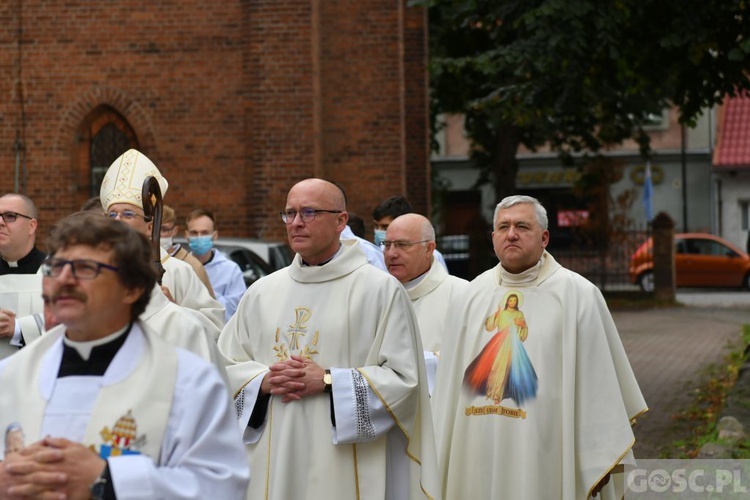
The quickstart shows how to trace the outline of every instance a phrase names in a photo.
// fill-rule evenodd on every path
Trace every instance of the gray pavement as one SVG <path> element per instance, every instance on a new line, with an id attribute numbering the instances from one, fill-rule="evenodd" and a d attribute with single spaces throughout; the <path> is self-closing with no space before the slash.
<path id="1" fill-rule="evenodd" d="M 678 301 L 692 305 L 680 307 L 648 309 L 633 311 L 613 311 L 613 316 L 632 366 L 650 410 L 640 418 L 634 429 L 636 435 L 635 458 L 660 458 L 671 444 L 685 435 L 686 430 L 672 416 L 689 407 L 694 398 L 694 390 L 707 379 L 708 368 L 713 364 L 722 363 L 732 344 L 740 345 L 742 324 L 750 324 L 750 292 L 726 292 L 732 295 L 688 291 L 678 293 Z"/>

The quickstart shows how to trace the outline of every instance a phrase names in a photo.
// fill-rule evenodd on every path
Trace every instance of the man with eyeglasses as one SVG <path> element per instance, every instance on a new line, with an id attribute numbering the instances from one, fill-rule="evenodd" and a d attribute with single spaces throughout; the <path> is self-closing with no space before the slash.
<path id="1" fill-rule="evenodd" d="M 248 498 L 312 500 L 323 499 L 383 498 L 396 499 L 438 498 L 439 483 L 434 458 L 434 438 L 418 326 L 407 294 L 394 278 L 368 264 L 358 242 L 339 240 L 347 221 L 344 193 L 331 182 L 309 178 L 292 186 L 281 214 L 295 258 L 290 266 L 258 280 L 248 290 L 219 338 L 220 351 L 232 362 L 227 369 L 253 473 L 262 480 L 251 482 Z"/>
<path id="2" fill-rule="evenodd" d="M 171 346 L 139 320 L 157 280 L 148 240 L 127 226 L 91 213 L 77 213 L 56 223 L 47 241 L 51 256 L 44 263 L 43 297 L 60 324 L 13 356 L 0 362 L 0 431 L 14 430 L 14 449 L 4 450 L 0 476 L 0 496 L 7 497 L 112 499 L 117 498 L 241 498 L 247 487 L 249 471 L 227 388 L 214 367 L 188 351 Z"/>
<path id="3" fill-rule="evenodd" d="M 41 298 L 42 279 L 40 269 L 41 264 L 46 256 L 35 245 L 37 222 L 37 208 L 31 199 L 22 194 L 7 194 L 0 197 L 0 266 L 0 358 L 4 358 L 18 351 L 21 347 L 39 337 L 44 328 L 43 305 Z"/>
<path id="4" fill-rule="evenodd" d="M 432 401 L 434 410 L 439 459 L 444 478 L 443 498 L 481 498 L 562 499 L 623 498 L 623 464 L 634 465 L 631 448 L 635 442 L 631 423 L 647 408 L 600 289 L 581 276 L 561 266 L 546 249 L 550 237 L 546 210 L 533 196 L 515 195 L 504 198 L 494 209 L 492 243 L 499 263 L 471 281 L 464 298 L 451 313 Z"/>
<path id="5" fill-rule="evenodd" d="M 429 220 L 422 215 L 410 213 L 397 217 L 389 224 L 383 247 L 388 272 L 400 281 L 408 293 L 417 316 L 426 364 L 430 395 L 434 386 L 434 377 L 436 372 L 446 324 L 456 305 L 462 298 L 468 284 L 466 280 L 450 275 L 434 256 L 435 242 L 435 231 Z"/>
<path id="6" fill-rule="evenodd" d="M 142 195 L 143 182 L 150 176 L 155 177 L 159 183 L 162 195 L 166 194 L 168 183 L 150 159 L 138 151 L 130 149 L 113 162 L 103 179 L 100 194 L 102 205 L 107 216 L 129 225 L 148 238 L 152 238 L 153 219 L 144 215 Z M 165 271 L 162 280 L 162 290 L 169 299 L 182 306 L 205 316 L 220 330 L 225 325 L 225 314 L 223 305 L 210 295 L 207 288 L 203 285 L 190 265 L 178 259 L 171 258 L 164 249 L 160 248 L 160 258 Z"/>
<path id="7" fill-rule="evenodd" d="M 374 241 L 376 245 L 382 248 L 382 243 L 386 236 L 386 232 L 391 222 L 396 218 L 402 215 L 413 212 L 410 202 L 404 197 L 399 195 L 387 198 L 379 203 L 372 213 L 374 228 Z M 442 253 L 435 248 L 433 252 L 436 259 L 447 271 L 448 269 Z"/>

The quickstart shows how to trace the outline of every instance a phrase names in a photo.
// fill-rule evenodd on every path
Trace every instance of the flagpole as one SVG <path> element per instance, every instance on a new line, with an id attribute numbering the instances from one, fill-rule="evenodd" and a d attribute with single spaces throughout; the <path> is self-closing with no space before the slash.
<path id="1" fill-rule="evenodd" d="M 650 160 L 647 161 L 644 173 L 643 188 L 643 203 L 647 224 L 650 225 L 653 219 L 653 186 Z"/>

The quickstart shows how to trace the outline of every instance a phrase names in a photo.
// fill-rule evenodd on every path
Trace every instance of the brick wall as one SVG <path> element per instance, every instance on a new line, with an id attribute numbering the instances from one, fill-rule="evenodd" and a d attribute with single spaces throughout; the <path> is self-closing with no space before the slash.
<path id="1" fill-rule="evenodd" d="M 425 58 L 425 13 L 405 7 L 405 3 L 380 0 L 309 0 L 181 1 L 55 2 L 26 0 L 0 3 L 0 170 L 0 192 L 15 190 L 16 155 L 13 147 L 18 133 L 25 147 L 26 175 L 19 175 L 20 188 L 40 205 L 42 229 L 78 207 L 89 195 L 84 137 L 102 107 L 120 115 L 133 130 L 140 149 L 156 163 L 171 185 L 164 199 L 182 217 L 199 205 L 216 211 L 222 234 L 284 238 L 284 227 L 277 218 L 291 183 L 309 176 L 323 176 L 344 184 L 352 207 L 369 222 L 371 209 L 384 197 L 405 193 L 421 212 L 429 207 Z"/>

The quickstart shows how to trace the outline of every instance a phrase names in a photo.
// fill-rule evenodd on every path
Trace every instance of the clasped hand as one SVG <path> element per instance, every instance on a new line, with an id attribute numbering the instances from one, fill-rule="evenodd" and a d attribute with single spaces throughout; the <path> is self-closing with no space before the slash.
<path id="1" fill-rule="evenodd" d="M 322 380 L 326 371 L 311 359 L 293 355 L 291 358 L 271 365 L 261 384 L 261 393 L 283 396 L 282 401 L 284 403 L 299 400 L 305 397 L 323 392 L 325 385 Z"/>
<path id="2" fill-rule="evenodd" d="M 5 309 L 0 309 L 0 337 L 7 338 L 13 337 L 15 328 L 15 321 L 16 315 L 13 311 Z"/>
<path id="3" fill-rule="evenodd" d="M 66 439 L 46 437 L 40 441 L 13 453 L 8 454 L 0 465 L 0 499 L 19 498 L 36 498 L 48 500 L 65 499 L 88 499 L 90 495 L 90 486 L 105 468 L 106 462 L 80 443 L 76 443 Z"/>

